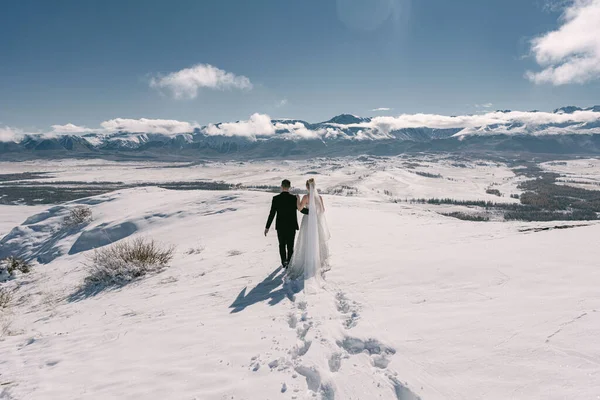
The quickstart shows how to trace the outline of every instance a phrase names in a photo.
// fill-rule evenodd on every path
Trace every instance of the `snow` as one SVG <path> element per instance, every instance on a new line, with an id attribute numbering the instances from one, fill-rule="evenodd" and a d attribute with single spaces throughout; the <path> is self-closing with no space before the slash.
<path id="1" fill-rule="evenodd" d="M 576 224 L 573 228 L 538 232 L 525 230 L 562 224 L 505 222 L 472 223 L 444 217 L 425 206 L 393 202 L 377 190 L 391 189 L 397 197 L 425 197 L 448 194 L 456 197 L 486 199 L 485 188 L 492 183 L 505 186 L 500 190 L 511 194 L 520 180 L 507 167 L 491 163 L 456 169 L 443 160 L 421 159 L 419 170 L 438 173 L 455 180 L 427 178 L 401 168 L 402 159 L 369 163 L 348 159 L 339 161 L 220 163 L 174 168 L 159 164 L 68 161 L 57 165 L 50 162 L 2 163 L 6 172 L 55 171 L 54 180 L 152 181 L 211 179 L 235 183 L 276 185 L 284 176 L 300 187 L 308 171 L 318 170 L 317 183 L 324 189 L 350 183 L 359 193 L 351 197 L 324 195 L 331 232 L 332 269 L 327 275 L 327 289 L 316 295 L 305 295 L 282 283 L 274 231 L 265 238 L 262 233 L 272 194 L 254 191 L 174 191 L 152 187 L 125 189 L 84 200 L 48 207 L 0 206 L 0 233 L 5 234 L 0 253 L 19 250 L 26 256 L 41 257 L 31 273 L 8 283 L 14 287 L 20 283 L 13 306 L 2 317 L 11 322 L 6 335 L 0 337 L 0 398 L 29 399 L 313 399 L 591 399 L 600 397 L 600 314 L 599 223 Z M 121 288 L 87 296 L 78 291 L 87 272 L 86 257 L 94 246 L 135 237 L 147 237 L 178 248 L 169 269 Z M 92 208 L 93 222 L 59 235 L 61 222 L 70 207 L 83 203 Z"/>
<path id="2" fill-rule="evenodd" d="M 384 199 L 391 199 L 382 192 L 387 189 L 394 197 L 401 199 L 411 198 L 450 197 L 462 200 L 470 199 L 503 202 L 516 202 L 508 194 L 521 192 L 516 186 L 525 179 L 518 177 L 505 165 L 492 162 L 459 162 L 465 167 L 456 167 L 456 160 L 425 156 L 414 158 L 393 157 L 387 158 L 378 158 L 362 161 L 352 158 L 321 159 L 308 161 L 210 162 L 169 164 L 154 162 L 115 162 L 99 160 L 80 161 L 74 160 L 51 162 L 30 161 L 18 163 L 0 162 L 0 169 L 9 173 L 18 173 L 26 171 L 49 172 L 49 178 L 38 180 L 44 182 L 71 181 L 96 182 L 122 182 L 128 184 L 144 182 L 185 182 L 201 180 L 226 182 L 233 184 L 278 186 L 282 179 L 289 178 L 294 186 L 303 189 L 305 181 L 310 177 L 316 178 L 322 191 L 328 192 L 344 185 L 358 188 L 361 197 Z M 501 198 L 484 192 L 491 185 L 506 195 Z M 421 176 L 415 172 L 421 172 L 442 175 L 438 179 Z M 407 164 L 417 164 L 408 169 Z"/>
<path id="3" fill-rule="evenodd" d="M 44 206 L 31 206 L 13 205 L 9 206 L 1 205 L 0 208 L 0 237 L 2 237 L 6 234 L 15 226 L 19 224 L 25 220 L 30 214 L 44 211 L 48 207 Z"/>

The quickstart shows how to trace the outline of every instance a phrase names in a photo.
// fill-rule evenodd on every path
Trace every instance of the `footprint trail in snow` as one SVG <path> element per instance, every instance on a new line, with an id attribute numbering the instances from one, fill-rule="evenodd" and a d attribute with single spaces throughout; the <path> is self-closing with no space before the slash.
<path id="1" fill-rule="evenodd" d="M 268 364 L 270 368 L 286 374 L 281 390 L 293 399 L 314 398 L 325 400 L 346 399 L 350 400 L 375 399 L 420 400 L 419 396 L 409 389 L 407 385 L 401 382 L 396 373 L 388 368 L 392 358 L 397 354 L 395 349 L 372 336 L 360 337 L 352 335 L 352 331 L 361 321 L 361 305 L 352 300 L 343 292 L 332 293 L 326 290 L 312 295 L 296 294 L 288 290 L 291 308 L 285 319 L 286 326 L 295 331 L 296 344 L 288 349 L 285 356 Z M 366 387 L 365 382 L 369 383 L 372 387 Z"/>

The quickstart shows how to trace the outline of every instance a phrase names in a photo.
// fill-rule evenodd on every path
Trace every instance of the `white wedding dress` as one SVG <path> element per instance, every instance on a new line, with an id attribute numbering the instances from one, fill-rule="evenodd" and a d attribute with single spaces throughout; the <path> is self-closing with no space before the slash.
<path id="1" fill-rule="evenodd" d="M 324 282 L 323 277 L 323 273 L 330 269 L 329 264 L 329 253 L 328 242 L 330 235 L 324 213 L 324 207 L 321 197 L 316 190 L 314 184 L 311 184 L 309 191 L 308 215 L 303 216 L 297 240 L 294 248 L 294 252 L 287 271 L 288 279 L 295 280 L 304 279 L 304 290 L 310 292 L 314 292 L 323 287 Z"/>

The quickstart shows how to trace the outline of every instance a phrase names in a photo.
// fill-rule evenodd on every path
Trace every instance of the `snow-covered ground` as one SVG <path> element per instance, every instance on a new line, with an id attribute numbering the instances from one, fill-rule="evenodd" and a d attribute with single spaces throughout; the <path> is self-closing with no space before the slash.
<path id="1" fill-rule="evenodd" d="M 516 176 L 509 167 L 503 164 L 482 160 L 468 161 L 424 155 L 417 157 L 399 157 L 317 159 L 308 161 L 200 162 L 196 164 L 184 163 L 117 162 L 98 160 L 29 161 L 16 163 L 0 162 L 1 173 L 44 172 L 49 174 L 47 178 L 35 180 L 39 182 L 121 182 L 125 184 L 133 184 L 147 182 L 188 182 L 201 180 L 214 181 L 251 186 L 278 186 L 282 179 L 290 179 L 293 185 L 301 189 L 308 178 L 315 177 L 322 191 L 330 192 L 345 186 L 353 189 L 344 191 L 364 198 L 391 199 L 450 197 L 462 200 L 471 199 L 510 202 L 516 202 L 509 195 L 521 193 L 517 186 L 525 178 Z M 488 187 L 500 190 L 505 195 L 501 198 L 486 193 Z M 423 176 L 418 174 L 430 174 L 438 177 Z"/>
<path id="2" fill-rule="evenodd" d="M 25 206 L 21 205 L 7 206 L 0 206 L 0 237 L 2 237 L 8 233 L 14 227 L 21 224 L 27 216 L 46 210 L 48 207 L 43 205 L 39 206 Z"/>
<path id="3" fill-rule="evenodd" d="M 542 168 L 550 172 L 558 173 L 562 176 L 557 180 L 567 185 L 590 190 L 600 190 L 600 159 L 578 159 L 576 160 L 572 160 L 557 162 L 547 162 L 542 164 Z"/>
<path id="4" fill-rule="evenodd" d="M 366 161 L 348 159 L 332 161 L 192 165 L 169 169 L 159 164 L 66 161 L 62 162 L 1 163 L 3 173 L 53 171 L 55 180 L 149 182 L 207 179 L 247 185 L 276 185 L 285 177 L 298 186 L 310 176 L 325 190 L 348 186 L 358 189 L 349 196 L 324 195 L 331 232 L 332 269 L 327 275 L 327 289 L 316 295 L 303 295 L 283 285 L 278 262 L 276 234 L 262 235 L 272 194 L 253 191 L 174 191 L 152 187 L 126 189 L 53 207 L 0 206 L 0 234 L 5 235 L 0 253 L 14 252 L 39 259 L 32 272 L 4 285 L 18 286 L 11 309 L 0 313 L 0 398 L 13 399 L 352 399 L 600 399 L 600 268 L 600 223 L 578 223 L 570 229 L 533 230 L 540 227 L 553 228 L 567 223 L 466 222 L 442 216 L 424 206 L 391 202 L 389 198 L 444 197 L 509 201 L 519 181 L 506 166 L 491 163 L 456 167 L 448 160 L 410 160 L 422 165 L 406 167 L 403 159 Z M 168 270 L 118 289 L 91 295 L 78 291 L 87 272 L 86 257 L 94 246 L 141 236 L 178 246 Z M 83 203 L 92 208 L 93 221 L 80 230 L 60 231 L 60 223 L 70 207 Z M 484 193 L 491 184 L 507 195 L 501 198 Z M 410 171 L 414 169 L 443 176 L 430 179 Z"/>

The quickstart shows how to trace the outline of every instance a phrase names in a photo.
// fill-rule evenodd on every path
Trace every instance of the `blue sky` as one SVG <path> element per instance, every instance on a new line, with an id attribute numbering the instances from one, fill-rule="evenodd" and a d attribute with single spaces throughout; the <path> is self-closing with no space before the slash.
<path id="1" fill-rule="evenodd" d="M 527 71 L 539 72 L 548 67 L 539 63 L 553 43 L 543 43 L 536 53 L 531 41 L 566 24 L 560 9 L 543 0 L 303 0 L 203 1 L 113 0 L 1 1 L 0 48 L 0 125 L 32 130 L 68 123 L 95 127 L 112 118 L 158 118 L 205 123 L 246 119 L 253 113 L 320 121 L 341 113 L 364 115 L 395 115 L 421 112 L 446 115 L 474 113 L 489 109 L 549 110 L 566 104 L 586 106 L 600 103 L 597 71 L 586 71 L 562 81 L 555 77 L 526 78 Z M 177 97 L 171 83 L 186 76 L 168 75 L 201 64 L 213 66 L 232 78 L 234 83 L 201 83 L 196 92 Z M 575 0 L 555 4 L 586 6 L 598 0 Z M 592 50 L 592 62 L 600 50 Z M 391 108 L 387 111 L 370 111 L 376 108 Z"/>

